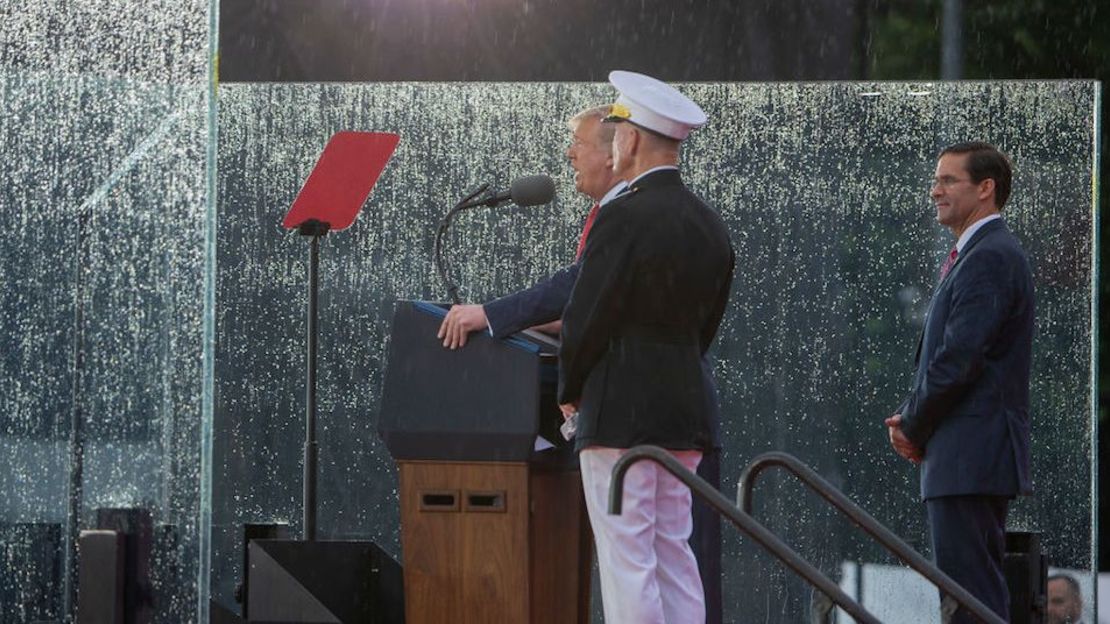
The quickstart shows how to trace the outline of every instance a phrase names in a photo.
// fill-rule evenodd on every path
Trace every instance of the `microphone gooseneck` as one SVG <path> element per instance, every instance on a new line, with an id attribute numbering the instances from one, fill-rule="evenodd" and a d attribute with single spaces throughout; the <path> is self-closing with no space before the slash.
<path id="1" fill-rule="evenodd" d="M 556 189 L 553 180 L 547 175 L 539 174 L 520 177 L 514 180 L 508 190 L 497 192 L 487 192 L 490 184 L 483 184 L 462 199 L 443 217 L 438 226 L 434 244 L 434 258 L 437 270 L 452 303 L 460 305 L 461 301 L 458 295 L 458 288 L 449 277 L 449 268 L 443 254 L 443 239 L 452 220 L 461 211 L 482 206 L 493 207 L 510 201 L 519 206 L 524 207 L 540 205 L 548 203 L 555 197 Z"/>
<path id="2" fill-rule="evenodd" d="M 510 201 L 518 206 L 525 207 L 540 205 L 550 202 L 555 196 L 555 186 L 553 180 L 547 175 L 540 174 L 520 177 L 513 181 L 509 189 L 496 192 L 491 191 L 479 198 L 472 198 L 460 204 L 461 208 L 473 208 L 481 206 L 494 207 Z"/>
<path id="3" fill-rule="evenodd" d="M 478 196 L 489 188 L 489 184 L 482 184 L 465 197 L 450 210 L 439 223 L 434 243 L 434 258 L 437 270 L 451 301 L 455 304 L 462 303 L 457 293 L 458 289 L 448 276 L 448 269 L 442 253 L 442 242 L 451 221 L 456 213 L 464 209 L 472 206 L 468 205 Z"/>

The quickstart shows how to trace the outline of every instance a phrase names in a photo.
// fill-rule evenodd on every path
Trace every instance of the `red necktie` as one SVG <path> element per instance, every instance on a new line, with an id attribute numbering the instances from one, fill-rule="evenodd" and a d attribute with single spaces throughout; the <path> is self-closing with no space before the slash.
<path id="1" fill-rule="evenodd" d="M 580 258 L 584 250 L 589 233 L 597 216 L 600 207 L 599 203 L 595 203 L 590 210 L 584 225 L 576 251 L 576 261 Z"/>
<path id="2" fill-rule="evenodd" d="M 950 271 L 955 263 L 958 255 L 958 250 L 953 247 L 940 269 L 940 280 L 943 281 L 946 276 Z"/>

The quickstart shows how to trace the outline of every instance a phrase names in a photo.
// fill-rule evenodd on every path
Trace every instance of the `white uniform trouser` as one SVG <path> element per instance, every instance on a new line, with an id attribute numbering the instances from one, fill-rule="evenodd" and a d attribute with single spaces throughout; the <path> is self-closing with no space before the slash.
<path id="1" fill-rule="evenodd" d="M 626 473 L 623 492 L 623 514 L 614 516 L 608 513 L 609 490 L 613 466 L 626 449 L 588 447 L 580 452 L 580 465 L 586 503 L 595 539 L 605 619 L 606 624 L 703 624 L 705 619 L 704 593 L 696 561 L 687 541 L 692 531 L 691 496 L 690 489 L 654 461 L 645 460 L 634 463 Z M 702 455 L 700 451 L 668 451 L 690 470 L 695 471 Z"/>

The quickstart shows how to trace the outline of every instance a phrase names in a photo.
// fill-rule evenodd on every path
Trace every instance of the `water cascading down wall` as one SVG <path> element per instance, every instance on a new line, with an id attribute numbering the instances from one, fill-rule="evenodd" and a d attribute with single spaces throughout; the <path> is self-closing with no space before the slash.
<path id="1" fill-rule="evenodd" d="M 144 507 L 154 514 L 156 621 L 205 622 L 210 598 L 232 609 L 241 565 L 241 524 L 284 521 L 300 532 L 306 243 L 278 225 L 328 137 L 343 129 L 398 132 L 401 143 L 354 227 L 323 239 L 320 302 L 320 537 L 374 540 L 400 559 L 396 472 L 375 431 L 394 300 L 445 298 L 430 254 L 436 222 L 464 192 L 483 182 L 505 185 L 518 175 L 545 172 L 556 178 L 558 198 L 546 208 L 476 211 L 458 219 L 446 243 L 465 299 L 479 301 L 520 288 L 570 261 L 588 201 L 576 194 L 566 161 L 566 119 L 579 109 L 612 99 L 608 85 L 576 83 L 227 84 L 210 99 L 208 2 L 130 6 L 127 28 L 97 11 L 73 18 L 66 39 L 45 36 L 62 2 L 8 9 L 0 67 L 3 147 L 0 253 L 0 558 L 0 622 L 61 621 L 70 606 L 71 536 L 105 507 Z M 742 466 L 758 452 L 776 449 L 796 454 L 924 553 L 928 541 L 913 468 L 892 454 L 882 424 L 908 387 L 918 330 L 950 235 L 935 223 L 927 191 L 938 149 L 952 142 L 984 138 L 1012 156 L 1017 176 L 1005 217 L 1031 254 L 1039 301 L 1032 391 L 1035 495 L 1013 506 L 1010 527 L 1039 531 L 1054 566 L 1090 572 L 1093 567 L 1093 363 L 1098 85 L 1086 82 L 697 84 L 683 86 L 712 119 L 685 146 L 682 163 L 687 183 L 723 214 L 738 253 L 733 295 L 713 353 L 724 413 L 723 489 L 731 497 Z M 756 514 L 886 621 L 928 621 L 936 596 L 796 486 L 770 479 L 757 492 Z M 791 623 L 805 618 L 810 591 L 748 540 L 725 526 L 725 618 Z M 887 604 L 885 596 L 908 587 L 916 598 Z"/>

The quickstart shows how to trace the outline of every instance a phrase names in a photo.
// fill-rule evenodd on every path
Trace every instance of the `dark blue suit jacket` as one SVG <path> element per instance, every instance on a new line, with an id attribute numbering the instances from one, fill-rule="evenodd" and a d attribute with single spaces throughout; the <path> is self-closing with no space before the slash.
<path id="1" fill-rule="evenodd" d="M 973 235 L 934 294 L 919 345 L 913 390 L 901 408 L 903 433 L 919 448 L 925 449 L 921 475 L 922 498 L 961 495 L 1012 496 L 1031 493 L 1029 388 L 1034 314 L 1033 282 L 1026 253 L 1000 218 L 984 225 Z"/>
<path id="2" fill-rule="evenodd" d="M 575 263 L 564 268 L 529 288 L 486 303 L 483 307 L 493 336 L 500 339 L 530 327 L 560 319 L 570 295 L 577 277 L 579 265 Z"/>

